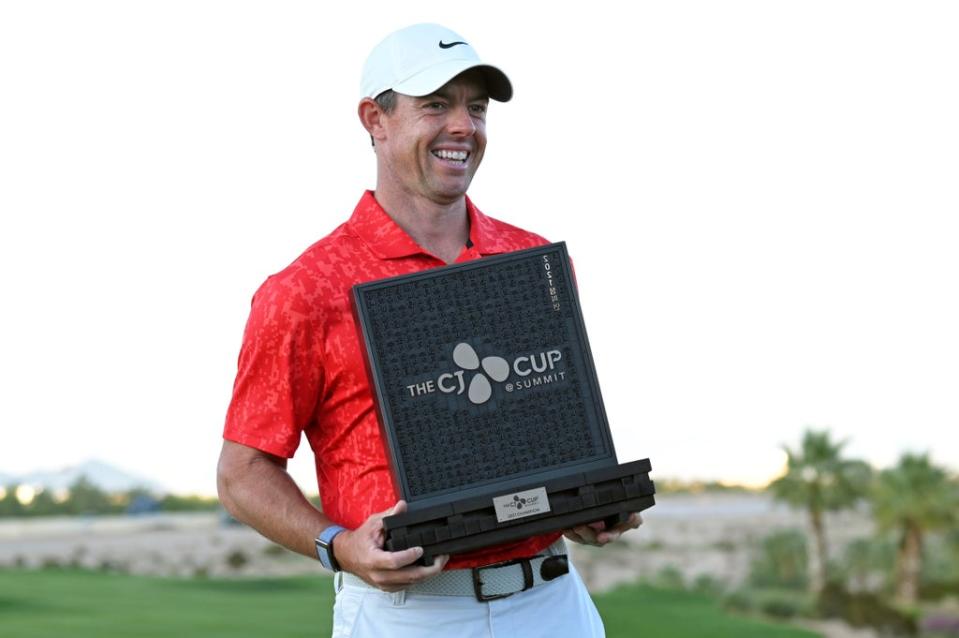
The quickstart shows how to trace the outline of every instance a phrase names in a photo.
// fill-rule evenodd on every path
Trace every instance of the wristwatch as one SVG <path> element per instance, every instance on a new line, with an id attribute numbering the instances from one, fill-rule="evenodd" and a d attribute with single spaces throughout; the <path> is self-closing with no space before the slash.
<path id="1" fill-rule="evenodd" d="M 335 558 L 333 551 L 333 542 L 336 536 L 345 530 L 344 526 L 332 525 L 323 530 L 315 540 L 317 555 L 319 560 L 324 567 L 334 572 L 340 572 L 341 568 Z"/>

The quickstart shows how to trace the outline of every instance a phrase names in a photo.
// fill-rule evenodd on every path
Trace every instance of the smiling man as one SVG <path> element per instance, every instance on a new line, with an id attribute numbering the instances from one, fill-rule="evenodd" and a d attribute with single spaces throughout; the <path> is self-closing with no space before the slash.
<path id="1" fill-rule="evenodd" d="M 468 241 L 469 229 L 465 193 L 482 159 L 486 144 L 486 113 L 490 97 L 487 78 L 494 71 L 491 66 L 463 71 L 441 86 L 422 96 L 407 95 L 394 88 L 377 94 L 377 99 L 365 98 L 359 105 L 359 118 L 372 137 L 377 158 L 377 180 L 375 199 L 394 221 L 420 245 L 447 263 L 455 262 Z M 505 87 L 495 94 L 502 102 L 510 96 L 508 81 L 500 74 Z M 448 51 L 447 56 L 459 51 Z"/>
<path id="2" fill-rule="evenodd" d="M 333 636 L 483 638 L 540 636 L 585 638 L 604 635 L 601 621 L 575 568 L 540 570 L 546 559 L 566 555 L 562 534 L 548 534 L 453 557 L 440 557 L 430 568 L 414 565 L 423 548 L 385 552 L 382 518 L 405 510 L 405 502 L 396 501 L 350 305 L 350 290 L 354 284 L 542 245 L 544 238 L 486 216 L 465 196 L 486 147 L 486 117 L 490 99 L 506 103 L 512 96 L 511 82 L 499 68 L 483 63 L 467 40 L 442 26 L 422 24 L 394 32 L 373 49 L 364 67 L 358 115 L 373 143 L 377 165 L 376 189 L 363 194 L 350 219 L 312 246 L 283 271 L 268 278 L 255 295 L 245 334 L 218 467 L 220 501 L 235 516 L 286 547 L 315 558 L 337 574 Z M 312 507 L 286 472 L 286 459 L 292 457 L 303 433 L 314 452 L 323 509 Z M 600 524 L 566 531 L 567 539 L 602 546 L 642 522 L 635 514 L 625 523 L 605 531 Z M 533 586 L 524 588 L 531 573 Z M 551 566 L 568 564 L 552 559 Z"/>

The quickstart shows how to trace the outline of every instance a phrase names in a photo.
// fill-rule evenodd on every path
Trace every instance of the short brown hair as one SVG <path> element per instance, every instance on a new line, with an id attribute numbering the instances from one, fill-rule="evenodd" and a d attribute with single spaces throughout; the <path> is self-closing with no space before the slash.
<path id="1" fill-rule="evenodd" d="M 396 103 L 396 93 L 391 89 L 387 89 L 375 97 L 374 100 L 377 104 L 385 113 L 390 114 L 395 109 Z"/>
<path id="2" fill-rule="evenodd" d="M 378 106 L 382 109 L 385 114 L 389 115 L 396 108 L 396 93 L 391 89 L 387 89 L 376 96 L 374 100 Z M 371 134 L 371 145 L 375 147 L 375 141 Z"/>

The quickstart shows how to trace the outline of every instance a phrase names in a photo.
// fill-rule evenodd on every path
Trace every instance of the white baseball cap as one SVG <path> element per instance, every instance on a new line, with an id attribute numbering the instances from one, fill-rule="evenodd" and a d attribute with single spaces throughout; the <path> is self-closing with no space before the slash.
<path id="1" fill-rule="evenodd" d="M 361 97 L 374 98 L 384 91 L 391 89 L 398 93 L 411 96 L 423 96 L 434 92 L 462 72 L 474 68 L 481 68 L 485 73 L 489 98 L 506 103 L 512 96 L 512 86 L 506 74 L 496 67 L 482 62 L 474 48 L 455 32 L 436 24 L 416 24 L 397 31 L 389 35 L 372 50 L 364 65 L 361 82 Z"/>

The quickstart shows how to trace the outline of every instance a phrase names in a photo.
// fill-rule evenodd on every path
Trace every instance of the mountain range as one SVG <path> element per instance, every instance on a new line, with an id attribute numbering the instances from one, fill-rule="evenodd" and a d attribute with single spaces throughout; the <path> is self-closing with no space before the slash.
<path id="1" fill-rule="evenodd" d="M 91 459 L 79 464 L 54 470 L 43 470 L 21 475 L 13 475 L 0 472 L 0 485 L 22 484 L 54 491 L 65 489 L 74 483 L 82 476 L 102 490 L 109 492 L 121 492 L 136 488 L 143 488 L 155 493 L 165 493 L 169 491 L 157 482 L 126 471 L 99 460 Z"/>

